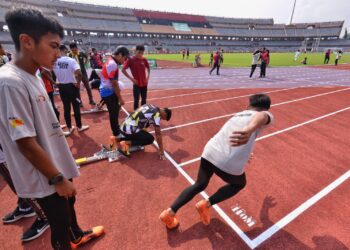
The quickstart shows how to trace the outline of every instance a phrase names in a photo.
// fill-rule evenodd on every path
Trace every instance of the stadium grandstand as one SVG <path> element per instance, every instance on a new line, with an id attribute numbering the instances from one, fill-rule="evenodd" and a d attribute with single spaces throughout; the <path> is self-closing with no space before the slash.
<path id="1" fill-rule="evenodd" d="M 329 22 L 280 24 L 275 24 L 273 19 L 264 19 L 230 18 L 141 10 L 113 7 L 99 6 L 61 1 L 43 0 L 0 0 L 0 20 L 2 27 L 0 34 L 0 41 L 8 51 L 14 48 L 4 20 L 5 14 L 11 7 L 21 5 L 33 6 L 41 10 L 45 13 L 59 20 L 64 27 L 66 36 L 63 42 L 68 43 L 74 40 L 83 48 L 94 47 L 104 51 L 110 51 L 121 44 L 130 48 L 140 43 L 145 44 L 149 53 L 162 51 L 172 53 L 188 47 L 192 51 L 211 51 L 219 47 L 228 52 L 245 52 L 257 47 L 268 47 L 276 51 L 294 51 L 298 49 L 309 51 L 322 51 L 326 48 L 350 48 L 350 40 L 344 40 L 339 38 L 343 27 L 344 21 Z"/>

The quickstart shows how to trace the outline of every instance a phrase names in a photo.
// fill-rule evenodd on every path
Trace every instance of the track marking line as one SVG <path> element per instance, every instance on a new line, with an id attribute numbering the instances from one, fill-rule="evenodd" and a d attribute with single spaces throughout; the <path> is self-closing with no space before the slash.
<path id="1" fill-rule="evenodd" d="M 146 99 L 149 100 L 147 101 L 152 100 L 168 99 L 171 98 L 180 97 L 196 95 L 210 93 L 218 92 L 223 91 L 225 91 L 237 89 L 236 87 L 232 88 L 228 88 L 218 89 L 206 91 L 190 93 L 182 94 L 177 95 L 169 96 L 154 98 Z M 125 103 L 133 103 L 133 101 L 129 101 Z"/>
<path id="2" fill-rule="evenodd" d="M 256 142 L 285 132 L 289 131 L 294 129 L 308 124 L 328 117 L 342 112 L 346 111 L 350 109 L 350 107 L 349 107 L 333 112 L 332 112 L 322 116 L 309 120 L 302 123 L 297 124 L 278 131 L 265 135 L 260 137 L 255 140 Z M 179 163 L 179 166 L 183 167 L 183 166 L 196 162 L 200 160 L 200 157 L 198 157 L 191 160 L 181 163 Z"/>
<path id="3" fill-rule="evenodd" d="M 276 223 L 258 236 L 252 241 L 254 246 L 257 247 L 276 233 L 284 227 L 291 222 L 308 209 L 332 191 L 350 178 L 350 170 L 346 172 L 316 194 L 307 200 L 298 207 L 281 219 Z"/>
<path id="4" fill-rule="evenodd" d="M 180 128 L 193 125 L 202 123 L 210 121 L 225 118 L 233 115 L 236 113 L 232 113 L 224 115 L 210 118 L 209 118 L 192 122 L 174 126 L 162 129 L 162 131 L 166 131 Z M 344 91 L 350 90 L 350 88 L 344 88 L 346 89 L 342 89 L 314 95 L 296 99 L 291 100 L 275 104 L 271 105 L 271 107 L 282 105 L 305 100 L 318 97 L 327 95 L 339 92 Z"/>
<path id="5" fill-rule="evenodd" d="M 213 207 L 214 209 L 223 219 L 237 234 L 251 249 L 253 249 L 257 246 L 253 242 L 233 221 L 218 205 L 214 205 Z M 164 151 L 165 155 L 165 156 L 190 184 L 193 185 L 195 182 L 179 165 L 166 151 Z M 201 194 L 203 198 L 207 199 L 209 197 L 207 193 L 203 191 L 199 194 Z M 123 106 L 122 109 L 126 115 L 130 115 L 127 111 Z M 154 144 L 156 148 L 160 148 L 155 140 L 153 144 Z"/>
<path id="6" fill-rule="evenodd" d="M 209 101 L 195 103 L 182 105 L 178 106 L 170 107 L 168 107 L 172 109 L 176 109 L 180 108 L 193 106 L 205 104 L 218 102 L 230 100 L 237 99 L 245 97 L 248 97 L 256 93 L 256 92 L 252 93 L 239 96 L 230 97 L 226 98 L 213 100 Z M 275 90 L 264 92 L 260 92 L 262 93 L 266 93 L 264 94 L 279 92 L 291 90 L 292 89 L 301 88 L 303 87 L 295 87 L 293 88 L 287 88 Z"/>

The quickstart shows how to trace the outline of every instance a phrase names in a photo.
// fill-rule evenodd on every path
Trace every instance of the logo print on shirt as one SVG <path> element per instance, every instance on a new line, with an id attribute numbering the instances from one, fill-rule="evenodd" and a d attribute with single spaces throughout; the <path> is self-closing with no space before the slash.
<path id="1" fill-rule="evenodd" d="M 38 97 L 36 99 L 37 102 L 45 102 L 46 100 L 45 96 L 41 95 L 38 95 Z"/>
<path id="2" fill-rule="evenodd" d="M 15 117 L 10 117 L 9 120 L 10 124 L 13 128 L 17 128 L 19 126 L 24 126 L 25 124 L 23 120 Z"/>

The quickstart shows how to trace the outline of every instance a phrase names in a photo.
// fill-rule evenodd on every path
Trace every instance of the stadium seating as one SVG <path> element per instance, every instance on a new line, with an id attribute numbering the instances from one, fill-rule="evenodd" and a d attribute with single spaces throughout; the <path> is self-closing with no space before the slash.
<path id="1" fill-rule="evenodd" d="M 4 29 L 0 34 L 0 42 L 8 48 L 13 48 L 10 35 L 5 30 L 5 14 L 13 5 L 31 5 L 42 10 L 46 14 L 56 18 L 64 27 L 68 35 L 64 40 L 65 44 L 77 39 L 83 48 L 93 47 L 111 51 L 120 45 L 125 45 L 131 48 L 138 44 L 145 44 L 150 51 L 159 49 L 168 50 L 175 52 L 185 48 L 195 51 L 211 51 L 221 47 L 228 51 L 251 51 L 257 47 L 265 46 L 280 51 L 291 51 L 301 48 L 306 40 L 320 40 L 319 48 L 332 47 L 350 48 L 350 42 L 339 39 L 344 22 L 295 23 L 291 25 L 275 24 L 272 18 L 259 19 L 255 18 L 232 18 L 194 15 L 166 12 L 141 10 L 85 4 L 62 1 L 32 0 L 18 0 L 14 1 L 0 1 L 0 23 Z"/>

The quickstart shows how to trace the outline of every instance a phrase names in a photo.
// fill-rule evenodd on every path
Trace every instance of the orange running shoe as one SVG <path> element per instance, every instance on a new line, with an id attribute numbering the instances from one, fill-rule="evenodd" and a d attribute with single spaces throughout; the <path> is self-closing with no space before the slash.
<path id="1" fill-rule="evenodd" d="M 118 144 L 118 151 L 122 154 L 127 157 L 130 157 L 129 146 L 125 141 L 120 141 Z"/>
<path id="2" fill-rule="evenodd" d="M 89 230 L 83 232 L 84 234 L 84 235 L 74 242 L 71 242 L 71 248 L 74 250 L 78 248 L 80 246 L 86 243 L 91 240 L 91 239 L 96 238 L 100 236 L 104 233 L 104 227 L 102 226 L 96 226 Z"/>
<path id="3" fill-rule="evenodd" d="M 164 210 L 160 215 L 159 219 L 165 224 L 168 229 L 174 229 L 178 227 L 179 226 L 179 222 L 177 218 L 174 216 L 170 215 L 169 211 L 168 210 Z"/>
<path id="4" fill-rule="evenodd" d="M 116 146 L 117 143 L 116 138 L 115 136 L 110 136 L 109 141 L 109 148 L 110 150 L 114 150 Z"/>
<path id="5" fill-rule="evenodd" d="M 209 208 L 207 204 L 208 204 L 206 200 L 201 200 L 195 205 L 198 212 L 201 220 L 204 225 L 209 225 L 210 223 L 210 206 Z"/>

